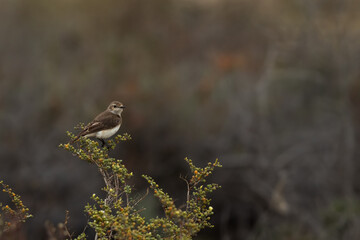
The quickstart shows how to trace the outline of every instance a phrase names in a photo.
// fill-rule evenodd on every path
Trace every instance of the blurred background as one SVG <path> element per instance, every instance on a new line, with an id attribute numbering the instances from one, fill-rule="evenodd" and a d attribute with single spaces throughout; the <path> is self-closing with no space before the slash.
<path id="1" fill-rule="evenodd" d="M 202 231 L 196 239 L 247 240 L 269 240 L 360 239 L 360 162 L 360 134 L 360 2 L 355 0 L 138 0 L 65 0 L 59 1 L 37 0 L 0 0 L 0 177 L 22 196 L 34 217 L 25 224 L 22 233 L 24 239 L 46 239 L 45 221 L 55 224 L 64 221 L 66 209 L 70 211 L 70 230 L 80 234 L 86 224 L 84 206 L 93 192 L 100 192 L 102 180 L 96 168 L 75 158 L 67 152 L 58 148 L 58 144 L 68 142 L 65 131 L 70 130 L 80 122 L 89 122 L 113 100 L 119 100 L 127 106 L 119 133 L 129 132 L 134 140 L 122 143 L 114 153 L 135 174 L 134 183 L 139 192 L 145 191 L 147 185 L 141 174 L 152 175 L 166 191 L 172 195 L 180 206 L 185 196 L 185 183 L 177 177 L 189 171 L 183 157 L 192 158 L 195 164 L 202 166 L 218 157 L 224 168 L 217 170 L 211 180 L 222 185 L 222 189 L 212 195 L 215 214 L 212 219 L 215 228 Z M 150 215 L 161 214 L 161 209 L 154 199 L 146 198 L 144 202 Z M 10 200 L 4 195 L 0 195 L 0 201 L 6 203 Z"/>

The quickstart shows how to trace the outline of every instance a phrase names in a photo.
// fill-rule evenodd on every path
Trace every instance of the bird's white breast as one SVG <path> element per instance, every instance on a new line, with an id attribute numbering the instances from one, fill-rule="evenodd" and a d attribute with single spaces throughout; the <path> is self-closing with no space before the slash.
<path id="1" fill-rule="evenodd" d="M 119 130 L 120 126 L 119 124 L 118 126 L 114 127 L 115 128 L 100 131 L 96 133 L 95 137 L 102 139 L 106 139 L 111 137 L 112 136 Z"/>

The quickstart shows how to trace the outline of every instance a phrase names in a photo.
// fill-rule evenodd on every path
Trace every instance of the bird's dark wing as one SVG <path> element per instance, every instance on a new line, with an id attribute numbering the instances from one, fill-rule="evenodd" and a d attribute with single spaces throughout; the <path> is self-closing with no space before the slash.
<path id="1" fill-rule="evenodd" d="M 87 125 L 79 134 L 79 136 L 84 136 L 88 134 L 89 134 L 103 130 L 104 130 L 104 127 L 102 123 L 100 122 L 93 121 Z"/>
<path id="2" fill-rule="evenodd" d="M 89 134 L 103 130 L 104 130 L 104 126 L 102 122 L 99 122 L 94 120 L 88 124 L 72 141 L 69 142 L 72 143 L 76 142 L 79 138 L 88 134 Z"/>
<path id="3" fill-rule="evenodd" d="M 121 124 L 121 119 L 119 116 L 112 113 L 108 111 L 105 111 L 100 114 L 91 122 L 80 132 L 79 136 L 85 136 L 85 135 L 104 130 L 113 128 Z"/>

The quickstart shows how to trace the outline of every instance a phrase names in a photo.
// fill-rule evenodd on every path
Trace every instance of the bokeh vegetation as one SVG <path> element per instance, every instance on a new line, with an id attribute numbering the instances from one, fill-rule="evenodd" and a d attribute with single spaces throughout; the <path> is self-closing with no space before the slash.
<path id="1" fill-rule="evenodd" d="M 26 232 L 37 239 L 46 239 L 43 224 L 46 218 L 55 224 L 64 220 L 64 209 L 70 209 L 71 224 L 76 232 L 82 232 L 86 220 L 82 210 L 90 195 L 103 185 L 95 167 L 88 168 L 85 162 L 76 161 L 55 147 L 61 142 L 65 142 L 64 131 L 80 121 L 89 121 L 113 100 L 120 100 L 127 106 L 120 132 L 130 132 L 136 141 L 122 143 L 113 153 L 124 155 L 124 162 L 131 172 L 153 176 L 159 185 L 175 199 L 183 200 L 184 183 L 167 180 L 186 171 L 186 164 L 179 160 L 186 156 L 196 159 L 212 159 L 219 157 L 224 167 L 212 176 L 222 186 L 222 190 L 214 193 L 213 229 L 200 232 L 197 239 L 284 239 L 360 239 L 359 216 L 356 206 L 359 198 L 359 158 L 360 50 L 360 2 L 353 0 L 316 0 L 310 1 L 288 0 L 202 0 L 194 1 L 182 0 L 124 1 L 67 0 L 54 2 L 43 0 L 1 0 L 0 15 L 0 176 L 21 195 L 35 217 L 24 225 Z M 154 217 L 163 210 L 153 198 L 143 200 Z M 145 191 L 147 182 L 134 180 L 139 189 Z"/>
<path id="2" fill-rule="evenodd" d="M 11 200 L 13 206 L 6 205 L 4 206 L 0 201 L 0 239 L 18 239 L 22 237 L 24 232 L 21 232 L 21 226 L 27 219 L 33 217 L 29 212 L 29 210 L 23 203 L 20 196 L 14 192 L 11 188 L 2 181 L 0 181 L 0 185 L 3 192 L 7 194 L 7 195 Z"/>

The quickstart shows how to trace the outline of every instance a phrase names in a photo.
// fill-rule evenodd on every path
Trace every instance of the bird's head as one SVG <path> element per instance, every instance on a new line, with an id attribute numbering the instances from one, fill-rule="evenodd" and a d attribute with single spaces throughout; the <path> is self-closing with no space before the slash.
<path id="1" fill-rule="evenodd" d="M 125 107 L 122 103 L 117 101 L 113 101 L 113 103 L 112 101 L 108 107 L 108 110 L 115 114 L 119 115 L 120 117 L 122 112 Z"/>

